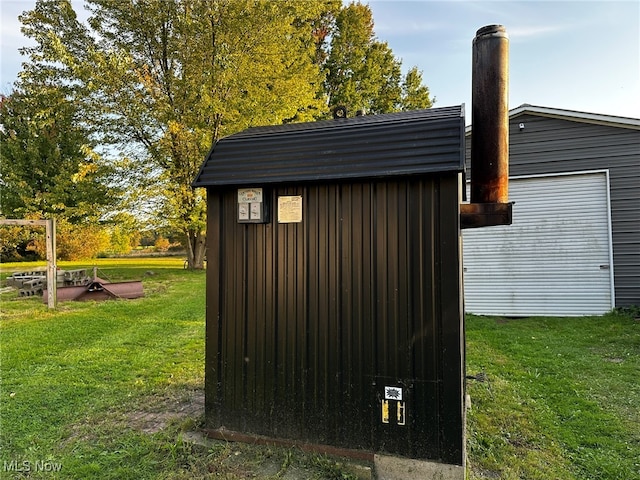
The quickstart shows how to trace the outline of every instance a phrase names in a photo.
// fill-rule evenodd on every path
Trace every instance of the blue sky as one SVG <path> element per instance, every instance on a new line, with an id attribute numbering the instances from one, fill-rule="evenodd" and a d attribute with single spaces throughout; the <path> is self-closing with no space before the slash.
<path id="1" fill-rule="evenodd" d="M 547 107 L 640 118 L 640 0 L 606 1 L 554 1 L 536 0 L 470 1 L 456 0 L 442 1 L 420 0 L 404 1 L 368 0 L 374 16 L 376 34 L 379 40 L 387 42 L 397 57 L 402 59 L 404 70 L 416 65 L 423 73 L 423 78 L 436 100 L 436 107 L 466 103 L 468 114 L 471 109 L 471 44 L 476 31 L 484 25 L 499 24 L 506 26 L 510 39 L 510 109 L 525 103 Z M 27 42 L 20 34 L 17 16 L 34 5 L 33 0 L 0 0 L 0 92 L 8 93 L 20 67 L 21 58 L 17 50 Z"/>
<path id="2" fill-rule="evenodd" d="M 484 25 L 501 24 L 507 28 L 510 40 L 510 109 L 525 103 L 541 106 L 640 118 L 640 2 L 636 1 L 440 1 L 386 1 L 370 0 L 369 4 L 373 10 L 377 38 L 388 42 L 395 54 L 402 59 L 405 69 L 415 65 L 423 71 L 423 78 L 437 100 L 436 106 L 445 106 L 464 102 L 470 112 L 471 98 L 471 44 L 476 31 Z"/>

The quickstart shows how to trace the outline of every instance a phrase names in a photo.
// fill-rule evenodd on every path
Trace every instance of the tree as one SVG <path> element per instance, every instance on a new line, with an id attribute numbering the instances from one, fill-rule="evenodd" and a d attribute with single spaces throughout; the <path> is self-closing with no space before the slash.
<path id="1" fill-rule="evenodd" d="M 36 45 L 22 50 L 30 59 L 21 75 L 31 82 L 50 82 L 63 88 L 81 115 L 80 124 L 88 129 L 93 140 L 127 172 L 126 195 L 151 209 L 162 226 L 183 232 L 190 268 L 203 268 L 204 259 L 206 210 L 204 192 L 190 187 L 209 148 L 221 137 L 252 126 L 311 120 L 327 116 L 329 105 L 340 103 L 377 114 L 403 108 L 400 64 L 387 45 L 374 39 L 372 14 L 367 6 L 353 4 L 341 9 L 339 0 L 85 0 L 90 14 L 87 24 L 80 23 L 69 0 L 38 0 L 34 9 L 21 17 L 24 34 L 36 41 Z"/>
<path id="2" fill-rule="evenodd" d="M 422 84 L 422 72 L 417 69 L 417 67 L 412 67 L 406 74 L 402 83 L 401 106 L 401 110 L 412 110 L 426 108 L 431 108 L 436 98 L 431 99 L 428 87 Z"/>
<path id="3" fill-rule="evenodd" d="M 35 236 L 39 235 L 45 236 L 44 227 L 38 227 L 26 228 L 23 226 L 18 226 L 0 225 L 0 262 L 11 262 L 28 260 L 29 261 L 37 260 L 37 253 L 29 248 L 32 244 Z"/>
<path id="4" fill-rule="evenodd" d="M 56 222 L 56 253 L 59 260 L 75 261 L 96 258 L 99 254 L 108 250 L 110 246 L 110 240 L 108 231 L 100 225 L 95 224 L 87 225 L 80 225 L 72 224 L 63 218 Z M 46 240 L 44 235 L 40 235 L 33 238 L 33 247 L 40 259 L 46 259 Z"/>
<path id="5" fill-rule="evenodd" d="M 431 107 L 432 103 L 427 87 L 422 85 L 422 74 L 415 67 L 410 69 L 402 81 L 401 61 L 396 58 L 387 43 L 378 41 L 375 36 L 372 13 L 368 5 L 352 3 L 337 12 L 328 54 L 323 66 L 326 73 L 325 86 L 329 104 L 333 106 L 341 105 L 346 107 L 349 112 L 363 111 L 374 114 Z"/>
<path id="6" fill-rule="evenodd" d="M 322 80 L 320 69 L 314 60 L 317 52 L 312 30 L 314 21 L 321 18 L 331 2 L 284 0 L 280 1 L 170 0 L 157 1 L 89 0 L 89 28 L 80 24 L 69 1 L 39 0 L 35 9 L 22 17 L 24 33 L 39 42 L 36 47 L 25 49 L 32 59 L 32 72 L 48 72 L 74 88 L 85 115 L 102 142 L 117 145 L 135 165 L 152 175 L 162 186 L 162 214 L 175 226 L 182 230 L 187 240 L 189 265 L 196 268 L 202 268 L 205 242 L 205 205 L 203 192 L 193 190 L 190 186 L 209 148 L 219 137 L 255 125 L 275 124 L 295 120 L 309 120 L 326 106 L 318 94 Z"/>
<path id="7" fill-rule="evenodd" d="M 105 219 L 105 229 L 109 232 L 110 240 L 110 245 L 108 249 L 109 253 L 120 254 L 126 254 L 138 246 L 142 235 L 140 233 L 143 226 L 139 220 L 131 214 L 126 212 L 118 212 Z"/>
<path id="8" fill-rule="evenodd" d="M 72 223 L 97 221 L 101 214 L 116 201 L 116 190 L 108 186 L 111 171 L 102 161 L 95 151 L 87 133 L 78 120 L 77 109 L 66 97 L 64 90 L 53 85 L 21 82 L 10 95 L 0 99 L 0 184 L 2 191 L 0 215 L 15 218 L 24 218 L 30 214 L 66 218 Z"/>

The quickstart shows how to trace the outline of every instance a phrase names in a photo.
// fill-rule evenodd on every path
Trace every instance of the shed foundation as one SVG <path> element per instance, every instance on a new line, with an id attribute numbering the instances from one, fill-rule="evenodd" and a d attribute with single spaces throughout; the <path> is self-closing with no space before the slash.
<path id="1" fill-rule="evenodd" d="M 420 460 L 398 457 L 380 455 L 376 454 L 374 458 L 375 475 L 377 480 L 465 480 L 465 468 L 461 466 Z"/>

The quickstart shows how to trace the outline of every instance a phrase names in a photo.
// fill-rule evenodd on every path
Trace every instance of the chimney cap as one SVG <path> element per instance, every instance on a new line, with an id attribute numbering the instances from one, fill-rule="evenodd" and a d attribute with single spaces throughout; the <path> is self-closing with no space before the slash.
<path id="1" fill-rule="evenodd" d="M 490 37 L 494 36 L 503 37 L 508 37 L 507 31 L 505 26 L 498 24 L 491 24 L 493 25 L 488 25 L 481 28 L 477 30 L 475 40 L 480 39 L 483 37 Z"/>

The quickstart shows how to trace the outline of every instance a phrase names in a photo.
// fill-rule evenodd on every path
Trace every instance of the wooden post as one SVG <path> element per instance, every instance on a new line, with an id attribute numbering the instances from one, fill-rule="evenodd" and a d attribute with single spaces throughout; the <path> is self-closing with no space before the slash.
<path id="1" fill-rule="evenodd" d="M 55 219 L 46 220 L 46 227 L 47 269 L 47 300 L 48 308 L 55 309 L 57 302 L 57 276 L 56 253 L 56 224 Z"/>
<path id="2" fill-rule="evenodd" d="M 4 219 L 0 219 L 0 225 L 39 226 L 45 226 L 46 240 L 47 276 L 48 308 L 55 309 L 57 301 L 57 277 L 56 254 L 56 228 L 55 219 L 43 220 Z"/>

